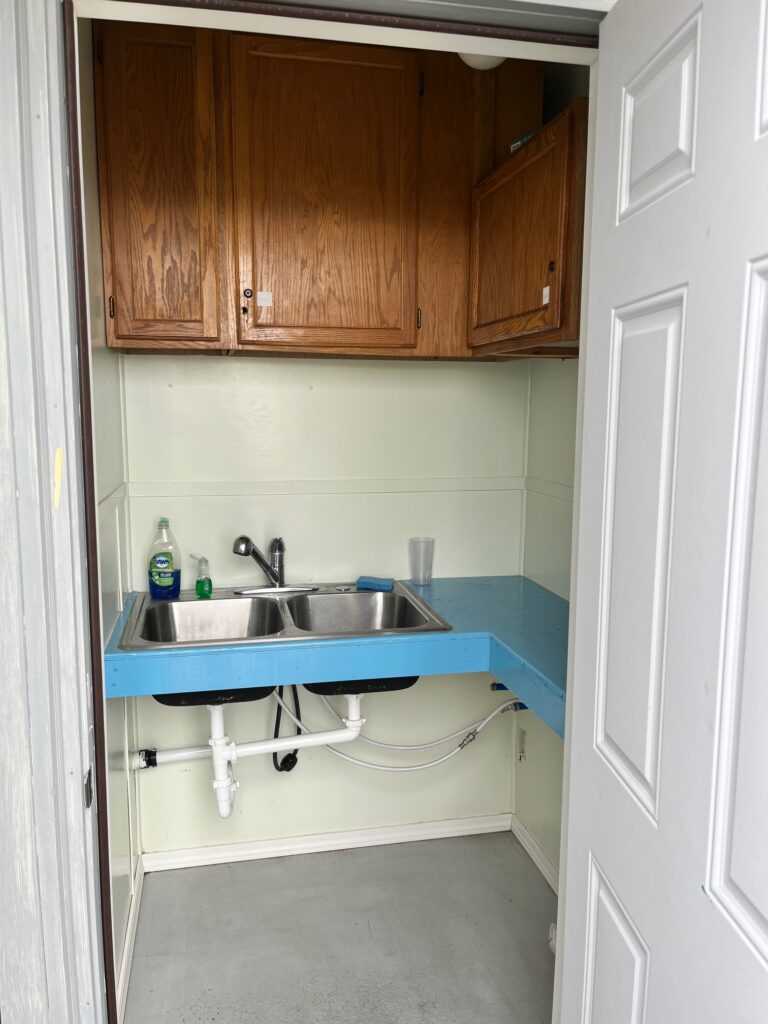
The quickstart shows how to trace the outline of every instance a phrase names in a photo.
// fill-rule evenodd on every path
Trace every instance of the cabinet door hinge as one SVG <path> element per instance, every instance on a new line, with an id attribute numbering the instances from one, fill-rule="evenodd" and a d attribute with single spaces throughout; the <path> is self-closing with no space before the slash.
<path id="1" fill-rule="evenodd" d="M 110 295 L 108 300 L 108 304 L 109 316 L 112 320 L 115 318 L 115 304 L 114 297 Z"/>
<path id="2" fill-rule="evenodd" d="M 99 64 L 103 64 L 104 56 L 103 42 L 100 38 L 97 42 L 96 49 L 97 60 Z"/>
<path id="3" fill-rule="evenodd" d="M 423 71 L 419 72 L 419 96 L 423 96 L 425 91 L 425 75 Z"/>
<path id="4" fill-rule="evenodd" d="M 421 329 L 422 323 L 422 312 L 421 308 L 417 308 L 416 323 L 417 329 Z"/>
<path id="5" fill-rule="evenodd" d="M 83 779 L 83 783 L 84 805 L 86 809 L 90 809 L 93 802 L 93 781 L 92 768 L 90 766 Z"/>

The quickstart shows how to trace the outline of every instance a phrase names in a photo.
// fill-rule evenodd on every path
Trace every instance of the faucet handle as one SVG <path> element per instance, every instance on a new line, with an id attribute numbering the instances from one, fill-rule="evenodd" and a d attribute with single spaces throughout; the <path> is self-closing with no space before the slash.
<path id="1" fill-rule="evenodd" d="M 282 587 L 285 582 L 285 544 L 282 538 L 276 537 L 271 540 L 269 548 L 270 561 L 273 572 L 276 578 L 276 585 Z"/>

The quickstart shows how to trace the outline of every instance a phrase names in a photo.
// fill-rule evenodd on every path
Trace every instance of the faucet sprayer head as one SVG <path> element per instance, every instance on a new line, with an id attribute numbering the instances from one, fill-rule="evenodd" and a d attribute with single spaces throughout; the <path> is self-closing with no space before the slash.
<path id="1" fill-rule="evenodd" d="M 252 554 L 254 546 L 252 541 L 248 536 L 242 535 L 235 539 L 233 546 L 233 553 L 243 556 L 248 556 Z"/>

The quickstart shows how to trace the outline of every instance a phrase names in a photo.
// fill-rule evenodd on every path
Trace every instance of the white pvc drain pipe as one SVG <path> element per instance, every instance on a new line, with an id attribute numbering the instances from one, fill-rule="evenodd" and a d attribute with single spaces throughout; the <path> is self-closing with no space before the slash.
<path id="1" fill-rule="evenodd" d="M 237 744 L 229 741 L 224 724 L 224 705 L 208 705 L 211 723 L 209 745 L 165 750 L 142 750 L 131 756 L 131 768 L 146 768 L 172 763 L 211 758 L 213 767 L 213 778 L 212 783 L 219 814 L 223 818 L 228 818 L 232 811 L 237 784 L 231 767 L 238 759 L 263 754 L 311 747 L 350 742 L 358 738 L 365 722 L 360 712 L 360 695 L 346 695 L 347 705 L 347 716 L 343 719 L 344 727 L 320 732 L 306 732 L 300 735 L 252 741 Z"/>

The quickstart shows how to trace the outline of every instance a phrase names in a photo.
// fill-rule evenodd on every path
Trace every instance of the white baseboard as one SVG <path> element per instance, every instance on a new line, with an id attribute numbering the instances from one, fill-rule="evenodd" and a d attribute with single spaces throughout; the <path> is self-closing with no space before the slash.
<path id="1" fill-rule="evenodd" d="M 143 885 L 144 871 L 142 857 L 139 855 L 133 885 L 133 893 L 130 906 L 122 955 L 118 972 L 116 991 L 117 1013 L 118 1024 L 122 1024 L 124 1017 L 134 950 Z"/>
<path id="2" fill-rule="evenodd" d="M 265 840 L 179 850 L 143 853 L 143 869 L 146 873 L 182 868 L 230 863 L 276 857 L 314 853 L 497 832 L 510 831 L 512 815 L 507 813 L 433 822 L 371 828 L 358 830 Z M 531 854 L 539 867 L 535 856 Z"/>
<path id="3" fill-rule="evenodd" d="M 554 892 L 558 894 L 558 871 L 551 862 L 541 846 L 516 815 L 512 814 L 510 826 L 511 831 L 521 844 Z"/>

